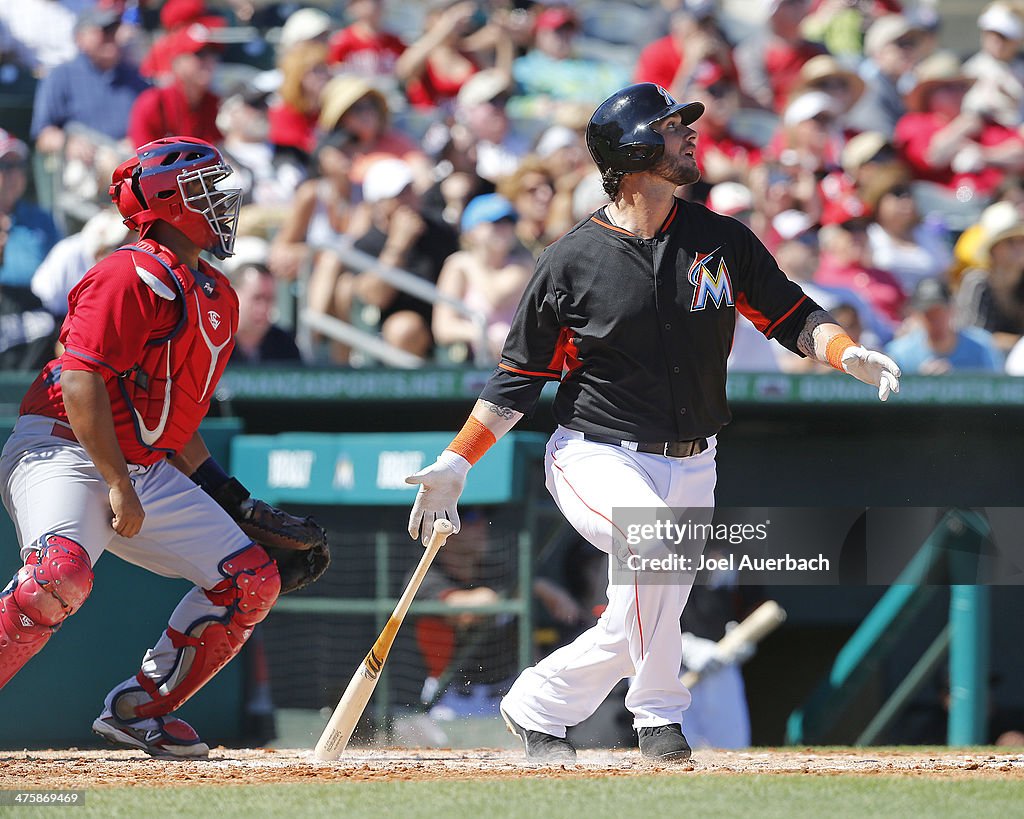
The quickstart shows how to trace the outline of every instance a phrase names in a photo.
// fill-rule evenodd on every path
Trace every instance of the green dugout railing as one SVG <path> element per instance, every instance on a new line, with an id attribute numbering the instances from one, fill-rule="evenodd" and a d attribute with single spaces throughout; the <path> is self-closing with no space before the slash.
<path id="1" fill-rule="evenodd" d="M 892 653 L 900 638 L 916 625 L 915 617 L 948 584 L 950 598 L 948 622 L 855 740 L 859 746 L 875 743 L 907 704 L 940 667 L 948 653 L 950 685 L 948 740 L 949 745 L 973 745 L 985 742 L 988 684 L 990 625 L 988 587 L 978 584 L 979 560 L 991 529 L 986 518 L 975 511 L 955 508 L 947 511 L 920 549 L 839 652 L 829 672 L 804 705 L 792 712 L 787 723 L 788 744 L 823 744 L 862 686 Z"/>

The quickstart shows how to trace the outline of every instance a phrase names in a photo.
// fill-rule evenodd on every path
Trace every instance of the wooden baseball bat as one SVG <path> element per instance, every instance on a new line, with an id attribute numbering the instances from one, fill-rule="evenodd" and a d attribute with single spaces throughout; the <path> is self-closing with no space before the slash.
<path id="1" fill-rule="evenodd" d="M 336 760 L 345 749 L 378 681 L 380 672 L 386 660 L 402 622 L 435 556 L 453 531 L 453 526 L 449 520 L 435 520 L 430 538 L 417 567 L 383 630 L 350 681 L 315 747 L 315 757 L 319 760 Z"/>
<path id="2" fill-rule="evenodd" d="M 782 624 L 787 616 L 785 610 L 773 599 L 762 604 L 746 618 L 725 635 L 718 643 L 718 656 L 724 665 L 734 661 L 736 652 L 745 643 L 756 644 Z M 702 678 L 698 672 L 688 670 L 680 677 L 683 684 L 689 688 L 696 684 Z"/>

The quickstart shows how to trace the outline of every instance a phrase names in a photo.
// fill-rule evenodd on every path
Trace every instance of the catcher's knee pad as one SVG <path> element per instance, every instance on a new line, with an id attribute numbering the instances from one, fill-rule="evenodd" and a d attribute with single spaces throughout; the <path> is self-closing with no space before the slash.
<path id="1" fill-rule="evenodd" d="M 49 532 L 36 542 L 36 550 L 31 553 L 8 587 L 0 595 L 0 689 L 6 684 L 28 660 L 38 652 L 61 623 L 79 609 L 92 590 L 93 576 L 90 557 L 83 547 L 74 541 Z"/>
<path id="2" fill-rule="evenodd" d="M 121 719 L 140 719 L 162 716 L 178 708 L 216 674 L 241 648 L 250 635 L 254 626 L 265 618 L 280 593 L 280 577 L 276 564 L 259 545 L 253 544 L 223 560 L 219 568 L 225 579 L 204 593 L 213 604 L 228 608 L 222 617 L 200 618 L 183 632 L 168 627 L 167 634 L 178 653 L 178 659 L 171 673 L 163 680 L 155 682 L 140 672 L 136 677 L 142 690 L 131 688 L 120 693 L 113 712 Z"/>

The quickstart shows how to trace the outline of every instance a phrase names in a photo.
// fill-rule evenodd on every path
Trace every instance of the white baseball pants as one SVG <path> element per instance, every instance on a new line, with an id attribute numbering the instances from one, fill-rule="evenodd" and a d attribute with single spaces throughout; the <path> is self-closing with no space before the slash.
<path id="1" fill-rule="evenodd" d="M 621 678 L 633 677 L 625 703 L 634 716 L 634 728 L 681 724 L 683 712 L 690 704 L 690 693 L 679 680 L 681 657 L 680 617 L 692 586 L 683 584 L 646 584 L 634 577 L 632 584 L 611 582 L 611 556 L 609 564 L 608 606 L 595 626 L 522 673 L 502 702 L 503 708 L 521 727 L 564 738 L 567 727 L 578 724 L 593 713 Z M 613 508 L 649 508 L 657 513 L 668 508 L 713 507 L 716 476 L 714 437 L 704 453 L 683 459 L 640 453 L 618 446 L 584 440 L 582 433 L 559 427 L 548 442 L 545 461 L 546 485 L 564 516 L 583 537 L 610 556 L 614 553 Z"/>

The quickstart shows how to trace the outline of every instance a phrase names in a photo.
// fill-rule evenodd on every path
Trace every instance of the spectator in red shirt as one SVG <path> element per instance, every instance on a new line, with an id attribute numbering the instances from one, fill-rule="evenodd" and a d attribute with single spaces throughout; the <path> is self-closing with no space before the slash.
<path id="1" fill-rule="evenodd" d="M 169 50 L 171 83 L 163 87 L 148 89 L 138 96 L 129 116 L 128 136 L 132 146 L 140 146 L 157 139 L 174 135 L 194 137 L 217 144 L 223 138 L 216 121 L 220 100 L 210 89 L 222 46 L 207 40 L 205 26 L 190 26 L 178 31 L 173 37 L 172 46 Z"/>
<path id="2" fill-rule="evenodd" d="M 279 90 L 279 101 L 268 110 L 269 140 L 275 147 L 275 155 L 280 158 L 291 158 L 305 165 L 315 148 L 317 136 L 316 132 L 317 122 L 321 109 L 321 96 L 330 76 L 325 60 L 327 55 L 327 48 L 323 43 L 305 42 L 295 45 L 281 57 L 282 84 Z"/>
<path id="3" fill-rule="evenodd" d="M 897 280 L 890 273 L 872 266 L 869 259 L 869 246 L 867 232 L 868 219 L 856 218 L 837 224 L 823 226 L 819 232 L 819 240 L 821 251 L 820 264 L 813 281 L 821 286 L 846 288 L 858 294 L 894 326 L 902 320 L 906 296 Z"/>
<path id="4" fill-rule="evenodd" d="M 653 82 L 667 89 L 677 99 L 687 98 L 688 86 L 703 62 L 711 62 L 723 67 L 724 72 L 735 80 L 737 73 L 732 54 L 732 48 L 718 26 L 714 16 L 716 6 L 714 0 L 687 0 L 671 15 L 669 34 L 648 44 L 640 53 L 635 70 L 635 82 Z"/>
<path id="5" fill-rule="evenodd" d="M 400 38 L 382 29 L 381 24 L 383 0 L 354 0 L 348 4 L 347 13 L 354 22 L 339 31 L 330 39 L 328 60 L 343 72 L 357 74 L 367 78 L 390 76 L 394 73 L 397 60 L 407 48 Z"/>
<path id="6" fill-rule="evenodd" d="M 794 87 L 798 83 L 801 67 L 814 56 L 825 53 L 824 47 L 803 37 L 800 26 L 810 11 L 810 0 L 771 0 L 769 8 L 770 14 L 767 31 L 747 38 L 736 47 L 735 55 L 740 74 L 741 86 L 745 94 L 765 108 L 782 112 Z"/>
<path id="7" fill-rule="evenodd" d="M 470 0 L 436 5 L 426 14 L 424 34 L 406 50 L 396 63 L 396 73 L 405 86 L 406 95 L 413 106 L 420 108 L 431 108 L 451 105 L 462 86 L 480 67 L 475 57 L 465 49 L 462 41 L 471 28 L 478 5 Z"/>
<path id="8" fill-rule="evenodd" d="M 1024 141 L 1017 130 L 998 123 L 988 113 L 964 105 L 964 98 L 973 81 L 962 73 L 959 60 L 953 54 L 939 53 L 921 63 L 916 72 L 917 83 L 906 97 L 908 112 L 897 124 L 894 140 L 917 178 L 933 181 L 955 190 L 964 185 L 982 196 L 993 193 L 1008 172 L 1024 171 Z"/>

